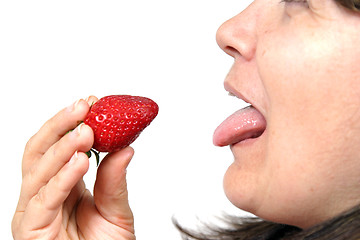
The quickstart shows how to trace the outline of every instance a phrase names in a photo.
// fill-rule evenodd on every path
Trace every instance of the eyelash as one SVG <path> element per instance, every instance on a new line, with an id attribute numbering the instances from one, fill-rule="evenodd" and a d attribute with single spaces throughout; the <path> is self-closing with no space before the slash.
<path id="1" fill-rule="evenodd" d="M 308 9 L 309 5 L 309 0 L 281 0 L 280 3 L 291 4 L 302 4 L 306 6 Z"/>
<path id="2" fill-rule="evenodd" d="M 287 3 L 302 3 L 307 4 L 308 2 L 308 0 L 281 0 L 280 3 L 284 3 L 282 2 Z"/>

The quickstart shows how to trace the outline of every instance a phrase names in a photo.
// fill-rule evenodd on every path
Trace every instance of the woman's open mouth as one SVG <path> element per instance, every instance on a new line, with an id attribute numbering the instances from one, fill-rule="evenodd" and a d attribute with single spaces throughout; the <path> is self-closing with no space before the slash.
<path id="1" fill-rule="evenodd" d="M 248 139 L 257 138 L 262 135 L 266 128 L 266 121 L 264 117 L 257 109 L 252 106 L 247 107 L 239 110 L 230 116 L 222 123 L 218 126 L 214 133 L 213 137 L 213 141 L 214 145 L 218 146 L 222 146 L 233 145 L 240 142 L 244 141 Z"/>

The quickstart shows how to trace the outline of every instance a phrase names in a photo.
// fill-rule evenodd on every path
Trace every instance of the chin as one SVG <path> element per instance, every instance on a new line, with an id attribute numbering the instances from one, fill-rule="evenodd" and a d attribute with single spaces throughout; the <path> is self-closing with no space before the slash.
<path id="1" fill-rule="evenodd" d="M 223 184 L 225 194 L 231 203 L 237 207 L 245 211 L 256 214 L 262 203 L 266 194 L 270 176 L 267 171 L 265 144 L 267 140 L 266 134 L 264 134 L 260 137 L 255 139 L 250 139 L 246 141 L 235 144 L 231 146 L 231 150 L 234 156 L 234 162 L 230 165 L 225 174 Z"/>
<path id="2" fill-rule="evenodd" d="M 301 228 L 307 228 L 312 226 L 319 222 L 314 214 L 317 211 L 310 211 L 305 207 L 310 204 L 301 200 L 301 197 L 296 194 L 288 194 L 292 191 L 280 190 L 282 189 L 272 187 L 270 180 L 259 173 L 246 171 L 239 165 L 234 162 L 228 169 L 224 177 L 224 190 L 227 197 L 233 205 L 242 210 L 250 213 L 262 219 L 273 222 L 295 226 Z M 258 176 L 263 176 L 262 178 Z"/>
<path id="3" fill-rule="evenodd" d="M 258 185 L 259 180 L 257 174 L 252 174 L 247 171 L 245 171 L 243 167 L 235 162 L 228 168 L 225 174 L 223 183 L 224 187 L 224 191 L 229 201 L 235 206 L 245 211 L 255 214 L 260 206 L 261 198 L 259 195 L 261 192 L 262 187 Z"/>

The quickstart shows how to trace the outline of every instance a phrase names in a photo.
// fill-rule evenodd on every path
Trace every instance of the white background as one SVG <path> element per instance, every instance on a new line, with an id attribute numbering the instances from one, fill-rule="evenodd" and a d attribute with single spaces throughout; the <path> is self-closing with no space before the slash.
<path id="1" fill-rule="evenodd" d="M 105 1 L 48 1 L 0 1 L 0 46 L 1 116 L 0 120 L 1 136 L 0 140 L 1 160 L 0 175 L 1 191 L 0 214 L 1 222 L 0 231 L 1 239 L 11 239 L 10 223 L 17 203 L 21 181 L 21 160 L 25 144 L 44 122 L 60 110 L 80 98 L 85 98 L 92 94 L 100 97 L 112 94 L 130 94 L 150 97 L 159 104 L 160 111 L 158 116 L 133 145 L 136 152 L 133 160 L 128 168 L 128 185 L 131 204 L 135 217 L 137 239 L 180 239 L 170 219 L 174 216 L 186 226 L 194 226 L 198 218 L 207 221 L 223 212 L 241 214 L 225 197 L 222 188 L 222 177 L 233 160 L 229 148 L 217 148 L 212 145 L 212 132 L 230 114 L 245 105 L 239 100 L 229 97 L 223 88 L 223 81 L 233 60 L 219 49 L 215 40 L 216 30 L 224 21 L 239 13 L 251 1 L 235 0 L 191 0 L 173 1 L 169 0 Z M 96 171 L 95 160 L 91 159 L 91 168 L 85 177 L 87 185 L 91 190 Z"/>

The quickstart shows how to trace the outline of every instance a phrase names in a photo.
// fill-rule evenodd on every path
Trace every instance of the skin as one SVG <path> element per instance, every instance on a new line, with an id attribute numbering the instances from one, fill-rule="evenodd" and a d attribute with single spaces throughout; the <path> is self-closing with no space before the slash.
<path id="1" fill-rule="evenodd" d="M 360 203 L 360 120 L 360 69 L 358 65 L 360 59 L 359 38 L 360 15 L 347 10 L 331 0 L 313 0 L 302 2 L 285 2 L 262 0 L 257 0 L 241 13 L 223 24 L 217 32 L 217 40 L 220 47 L 234 58 L 234 63 L 225 81 L 225 88 L 240 98 L 245 99 L 256 107 L 265 117 L 267 124 L 265 132 L 258 138 L 238 143 L 231 146 L 234 157 L 234 162 L 225 174 L 224 187 L 226 194 L 232 203 L 238 207 L 268 220 L 307 228 L 326 220 Z"/>
<path id="2" fill-rule="evenodd" d="M 99 165 L 93 197 L 86 188 L 82 178 L 89 166 L 89 159 L 85 153 L 90 149 L 93 143 L 93 133 L 90 127 L 84 124 L 77 126 L 79 121 L 84 119 L 89 110 L 89 106 L 98 99 L 90 96 L 87 101 L 81 100 L 64 109 L 44 124 L 40 130 L 28 141 L 23 157 L 22 172 L 23 178 L 20 197 L 12 223 L 12 231 L 15 240 L 22 239 L 135 239 L 134 233 L 133 216 L 128 203 L 125 175 L 125 170 L 133 155 L 133 149 L 129 147 L 115 153 L 107 155 Z M 66 133 L 75 128 L 71 133 Z"/>
<path id="3" fill-rule="evenodd" d="M 360 189 L 360 147 L 360 113 L 357 109 L 360 104 L 360 70 L 358 66 L 360 56 L 358 27 L 360 23 L 360 16 L 336 5 L 333 0 L 310 0 L 306 2 L 281 3 L 277 0 L 255 0 L 247 9 L 222 25 L 217 34 L 217 40 L 221 48 L 234 58 L 234 64 L 225 81 L 225 88 L 233 94 L 250 102 L 263 114 L 267 122 L 266 130 L 260 137 L 232 145 L 231 149 L 234 155 L 234 162 L 229 168 L 224 179 L 224 189 L 230 201 L 238 207 L 266 219 L 306 228 L 326 220 L 359 203 Z M 125 175 L 125 170 L 134 152 L 130 147 L 109 155 L 100 164 L 94 188 L 94 197 L 86 190 L 82 178 L 89 166 L 89 161 L 85 153 L 93 145 L 93 132 L 88 126 L 82 125 L 70 133 L 86 115 L 92 102 L 96 101 L 96 97 L 90 97 L 87 101 L 81 100 L 61 111 L 46 123 L 28 142 L 23 157 L 23 180 L 19 202 L 12 223 L 14 239 L 134 239 L 133 217 L 128 202 Z"/>

